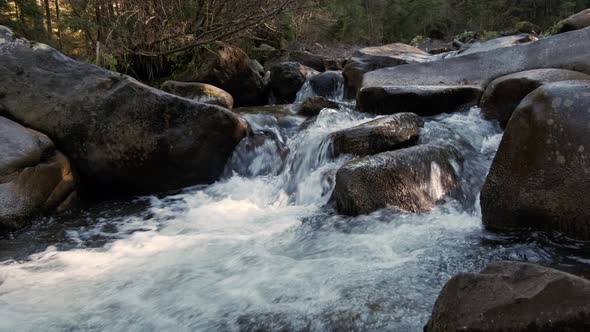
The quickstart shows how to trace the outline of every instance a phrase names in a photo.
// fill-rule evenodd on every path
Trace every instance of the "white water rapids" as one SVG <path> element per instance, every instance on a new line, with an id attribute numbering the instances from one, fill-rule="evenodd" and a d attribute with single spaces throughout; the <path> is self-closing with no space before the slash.
<path id="1" fill-rule="evenodd" d="M 350 157 L 332 160 L 326 138 L 332 132 L 371 120 L 367 117 L 344 107 L 340 110 L 323 110 L 315 124 L 300 132 L 295 130 L 303 120 L 293 115 L 277 121 L 273 116 L 253 115 L 246 118 L 267 138 L 262 144 L 241 144 L 228 166 L 226 177 L 213 185 L 189 188 L 169 196 L 139 198 L 131 202 L 114 202 L 59 220 L 47 217 L 42 228 L 0 241 L 0 324 L 0 331 L 343 331 L 420 331 L 428 319 L 434 301 L 443 284 L 455 273 L 478 270 L 491 260 L 504 259 L 523 260 L 565 266 L 587 266 L 589 262 L 577 243 L 558 244 L 541 235 L 515 240 L 507 235 L 496 235 L 483 231 L 476 197 L 501 137 L 499 128 L 481 118 L 478 109 L 429 119 L 423 131 L 423 141 L 450 140 L 461 146 L 467 157 L 462 176 L 466 197 L 448 201 L 429 213 L 410 215 L 386 210 L 355 218 L 338 216 L 326 205 L 333 187 L 334 174 Z"/>

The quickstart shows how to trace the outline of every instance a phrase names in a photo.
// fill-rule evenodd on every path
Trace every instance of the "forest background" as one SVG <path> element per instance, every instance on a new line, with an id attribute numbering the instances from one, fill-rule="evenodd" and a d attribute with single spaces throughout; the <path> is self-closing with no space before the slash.
<path id="1" fill-rule="evenodd" d="M 327 48 L 348 45 L 360 46 L 412 41 L 429 38 L 448 40 L 459 34 L 474 31 L 487 39 L 499 35 L 504 31 L 523 30 L 551 35 L 556 23 L 568 16 L 590 6 L 590 0 L 397 0 L 0 0 L 0 25 L 7 26 L 20 36 L 48 44 L 77 59 L 98 64 L 109 69 L 129 73 L 131 68 L 141 63 L 153 76 L 165 66 L 170 67 L 169 63 L 183 63 L 205 53 L 212 43 L 221 42 L 235 44 L 246 50 L 266 44 L 276 48 Z"/>

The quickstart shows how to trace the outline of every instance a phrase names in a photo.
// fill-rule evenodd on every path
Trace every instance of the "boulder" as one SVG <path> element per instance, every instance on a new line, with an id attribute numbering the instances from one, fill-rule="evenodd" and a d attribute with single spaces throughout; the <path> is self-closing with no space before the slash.
<path id="1" fill-rule="evenodd" d="M 533 69 L 550 68 L 567 69 L 590 74 L 590 29 L 583 29 L 511 47 L 504 48 L 431 62 L 418 64 L 412 64 L 390 68 L 381 69 L 368 73 L 364 76 L 363 87 L 359 94 L 359 111 L 377 114 L 390 114 L 396 112 L 405 112 L 412 111 L 397 105 L 412 104 L 420 104 L 424 94 L 417 94 L 409 99 L 407 91 L 411 87 L 421 87 L 425 90 L 433 89 L 441 91 L 437 86 L 456 87 L 473 86 L 483 90 L 494 79 L 511 74 Z M 438 107 L 441 113 L 452 112 L 465 105 L 465 100 L 461 94 L 459 99 L 455 93 L 449 93 L 439 101 L 443 107 Z M 375 90 L 379 91 L 379 95 L 373 98 L 365 95 L 375 95 Z"/>
<path id="2" fill-rule="evenodd" d="M 378 47 L 370 47 L 359 50 L 354 53 L 352 59 L 348 61 L 343 71 L 345 90 L 344 94 L 346 99 L 354 99 L 362 86 L 363 80 L 363 75 L 368 72 L 383 68 L 398 66 L 403 64 L 420 63 L 431 61 L 431 55 L 421 49 L 405 44 L 397 43 Z"/>
<path id="3" fill-rule="evenodd" d="M 297 96 L 298 91 L 302 88 L 306 80 L 308 72 L 305 66 L 295 62 L 284 62 L 273 67 L 271 71 L 269 86 L 277 104 L 289 104 L 294 102 Z"/>
<path id="4" fill-rule="evenodd" d="M 335 156 L 339 156 L 343 154 L 350 154 L 361 157 L 404 148 L 414 145 L 418 140 L 420 132 L 420 128 L 424 126 L 424 122 L 418 115 L 411 113 L 399 113 L 394 115 L 383 117 L 352 128 L 341 130 L 330 134 L 329 138 L 332 140 L 333 152 Z"/>
<path id="5" fill-rule="evenodd" d="M 590 75 L 568 70 L 558 69 L 537 69 L 535 70 L 525 71 L 498 78 L 490 83 L 483 96 L 481 102 L 482 113 L 488 120 L 498 120 L 502 128 L 505 128 L 513 112 L 520 103 L 528 94 L 544 84 L 552 82 L 572 80 L 590 80 Z"/>
<path id="6" fill-rule="evenodd" d="M 276 49 L 269 45 L 264 46 L 264 44 L 257 48 L 252 48 L 249 53 L 249 56 L 253 59 L 257 60 L 267 70 L 271 70 L 273 66 L 279 63 L 285 62 L 289 62 L 289 52 L 285 50 Z"/>
<path id="7" fill-rule="evenodd" d="M 0 114 L 4 114 L 24 125 L 47 134 L 70 160 L 80 175 L 84 183 L 94 187 L 93 192 L 139 193 L 167 190 L 200 183 L 210 183 L 217 180 L 234 148 L 247 133 L 247 124 L 229 110 L 217 106 L 202 104 L 149 87 L 127 76 L 105 70 L 96 66 L 78 62 L 69 58 L 48 46 L 15 38 L 10 34 L 2 34 L 0 38 L 0 76 L 2 80 L 0 87 Z"/>
<path id="8" fill-rule="evenodd" d="M 234 101 L 232 96 L 225 91 L 209 84 L 180 82 L 174 81 L 166 81 L 161 85 L 161 90 L 181 97 L 190 99 L 202 103 L 221 106 L 229 109 L 233 108 Z"/>
<path id="9" fill-rule="evenodd" d="M 333 98 L 337 97 L 340 88 L 343 80 L 341 72 L 331 71 L 327 71 L 314 76 L 310 81 L 310 85 L 316 95 L 328 98 Z"/>
<path id="10" fill-rule="evenodd" d="M 536 40 L 538 39 L 529 34 L 519 34 L 515 35 L 496 38 L 490 40 L 477 42 L 473 44 L 469 47 L 465 49 L 458 52 L 456 56 L 463 56 L 476 53 L 487 52 L 492 50 L 510 47 Z"/>
<path id="11" fill-rule="evenodd" d="M 428 332 L 469 331 L 586 331 L 590 330 L 590 281 L 570 274 L 533 264 L 507 261 L 490 263 L 481 273 L 463 273 L 452 278 L 444 287 L 437 300 L 430 320 L 424 330 Z"/>
<path id="12" fill-rule="evenodd" d="M 453 148 L 434 145 L 420 145 L 413 147 L 379 154 L 358 159 L 346 164 L 337 172 L 336 183 L 330 202 L 340 214 L 355 216 L 368 213 L 389 207 L 405 212 L 415 213 L 429 211 L 457 186 L 458 180 L 453 164 L 460 161 L 460 157 Z"/>
<path id="13" fill-rule="evenodd" d="M 484 225 L 492 229 L 537 229 L 562 232 L 573 238 L 590 240 L 590 197 L 587 193 L 590 186 L 590 81 L 565 81 L 544 85 L 527 96 L 517 108 L 509 122 L 481 194 L 482 217 Z"/>
<path id="14" fill-rule="evenodd" d="M 317 71 L 322 72 L 332 70 L 343 70 L 343 63 L 347 61 L 344 59 L 333 59 L 328 57 L 315 54 L 305 51 L 291 51 L 289 57 L 289 61 L 296 62 L 300 63 Z"/>
<path id="15" fill-rule="evenodd" d="M 74 175 L 68 160 L 61 152 L 57 151 L 53 143 L 46 135 L 26 128 L 6 118 L 0 116 L 0 230 L 11 230 L 23 228 L 28 223 L 30 218 L 39 213 L 54 211 L 62 211 L 69 208 L 75 203 L 77 195 L 77 179 Z"/>
<path id="16" fill-rule="evenodd" d="M 310 97 L 303 102 L 298 112 L 299 115 L 307 117 L 314 117 L 318 115 L 322 110 L 327 108 L 332 109 L 339 109 L 339 103 L 335 101 L 319 96 L 313 96 L 315 97 Z"/>
<path id="17" fill-rule="evenodd" d="M 365 88 L 362 93 L 358 95 L 358 103 L 363 107 L 360 111 L 381 114 L 393 114 L 401 112 L 409 112 L 418 114 L 421 116 L 430 116 L 453 111 L 464 110 L 470 107 L 477 105 L 484 91 L 482 87 L 475 85 L 449 85 L 415 86 L 411 85 L 409 86 L 394 86 L 372 87 Z M 395 103 L 390 102 L 391 96 L 395 96 Z"/>
<path id="18" fill-rule="evenodd" d="M 237 107 L 264 105 L 267 100 L 267 93 L 263 77 L 252 64 L 252 62 L 248 55 L 238 47 L 218 43 L 214 45 L 212 56 L 200 64 L 197 73 L 195 81 L 212 85 L 224 90 L 231 94 Z"/>
<path id="19" fill-rule="evenodd" d="M 561 22 L 560 32 L 565 32 L 582 29 L 590 27 L 590 9 L 587 9 L 574 15 L 573 15 Z"/>

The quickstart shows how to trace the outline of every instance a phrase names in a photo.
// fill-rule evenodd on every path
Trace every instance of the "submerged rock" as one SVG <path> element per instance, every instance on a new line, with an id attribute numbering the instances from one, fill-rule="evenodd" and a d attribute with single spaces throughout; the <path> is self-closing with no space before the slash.
<path id="1" fill-rule="evenodd" d="M 458 185 L 458 177 L 453 166 L 453 162 L 459 162 L 460 158 L 453 148 L 433 145 L 418 146 L 361 158 L 345 164 L 337 173 L 336 184 L 330 202 L 340 214 L 355 216 L 362 214 L 367 214 L 388 207 L 410 213 L 429 211 Z"/>
<path id="2" fill-rule="evenodd" d="M 378 47 L 370 47 L 359 50 L 353 54 L 353 58 L 347 62 L 343 72 L 345 88 L 345 99 L 355 99 L 362 86 L 364 74 L 378 69 L 397 66 L 405 64 L 429 62 L 432 59 L 430 54 L 418 48 L 404 44 L 397 43 Z"/>
<path id="3" fill-rule="evenodd" d="M 513 112 L 520 103 L 528 94 L 544 84 L 558 81 L 577 80 L 590 80 L 590 75 L 568 70 L 556 69 L 536 69 L 517 73 L 499 78 L 491 82 L 484 93 L 481 103 L 482 113 L 488 120 L 498 120 L 502 128 L 505 128 Z"/>
<path id="4" fill-rule="evenodd" d="M 150 192 L 177 188 L 200 183 L 210 183 L 218 179 L 235 147 L 246 134 L 246 123 L 229 110 L 217 106 L 202 104 L 149 87 L 127 76 L 105 70 L 96 66 L 78 62 L 69 58 L 48 46 L 15 38 L 4 33 L 0 39 L 0 76 L 3 84 L 0 88 L 0 114 L 5 114 L 23 124 L 47 134 L 70 160 L 80 175 L 84 183 L 94 187 L 95 192 L 123 193 Z"/>
<path id="5" fill-rule="evenodd" d="M 166 81 L 161 85 L 161 90 L 168 92 L 181 97 L 191 99 L 198 102 L 221 106 L 229 109 L 233 108 L 234 101 L 232 96 L 225 91 L 214 86 L 208 84 L 171 81 Z"/>
<path id="6" fill-rule="evenodd" d="M 360 157 L 398 149 L 408 147 L 415 144 L 419 137 L 420 129 L 424 124 L 423 120 L 417 115 L 412 113 L 400 113 L 394 115 L 383 117 L 352 128 L 346 129 L 333 133 L 329 136 L 333 143 L 333 151 L 335 156 L 346 154 L 352 154 Z"/>
<path id="7" fill-rule="evenodd" d="M 573 15 L 566 19 L 561 23 L 560 32 L 565 32 L 582 29 L 590 27 L 590 9 L 586 9 L 574 15 Z"/>
<path id="8" fill-rule="evenodd" d="M 296 99 L 298 91 L 302 88 L 306 80 L 308 72 L 305 66 L 295 62 L 286 62 L 274 66 L 271 71 L 269 86 L 277 104 L 288 104 L 293 103 Z"/>
<path id="9" fill-rule="evenodd" d="M 481 194 L 481 205 L 484 225 L 493 229 L 526 229 L 530 227 L 550 231 L 558 231 L 578 239 L 590 240 L 590 197 L 587 192 L 590 187 L 590 82 L 582 81 L 566 81 L 544 85 L 527 96 L 517 108 L 508 124 L 505 133 Z"/>
<path id="10" fill-rule="evenodd" d="M 460 90 L 467 86 L 482 90 L 494 79 L 518 72 L 542 68 L 555 68 L 572 70 L 590 74 L 590 59 L 588 55 L 590 42 L 590 29 L 585 29 L 551 37 L 530 43 L 426 63 L 405 65 L 377 70 L 366 74 L 364 78 L 363 87 L 359 94 L 359 108 L 362 112 L 378 114 L 389 114 L 409 111 L 404 105 L 418 105 L 423 103 L 424 95 L 436 94 L 441 91 L 441 85 L 445 90 L 455 87 Z M 458 98 L 454 92 L 439 97 L 438 101 L 442 107 L 437 108 L 440 113 L 453 112 L 465 105 L 465 98 Z M 407 91 L 412 89 L 431 90 L 431 94 L 424 92 L 409 97 Z"/>
<path id="11" fill-rule="evenodd" d="M 335 101 L 319 96 L 315 96 L 309 98 L 304 101 L 300 107 L 298 114 L 307 117 L 314 117 L 318 115 L 322 110 L 327 108 L 332 109 L 339 109 L 339 103 Z"/>
<path id="12" fill-rule="evenodd" d="M 68 160 L 61 152 L 57 151 L 53 143 L 46 135 L 26 128 L 4 117 L 0 117 L 0 229 L 17 229 L 22 228 L 28 224 L 30 218 L 41 212 L 63 211 L 71 207 L 77 198 L 77 182 Z"/>
<path id="13" fill-rule="evenodd" d="M 446 284 L 434 306 L 432 317 L 424 330 L 428 332 L 471 331 L 590 331 L 590 281 L 559 271 L 532 264 L 516 262 L 496 262 L 489 265 L 479 273 L 464 273 L 454 277 Z"/>
<path id="14" fill-rule="evenodd" d="M 224 90 L 231 94 L 237 107 L 254 106 L 266 104 L 267 98 L 267 93 L 264 78 L 252 64 L 251 60 L 244 51 L 236 47 L 217 43 L 214 49 L 213 56 L 199 66 L 198 74 L 193 81 L 209 84 Z"/>

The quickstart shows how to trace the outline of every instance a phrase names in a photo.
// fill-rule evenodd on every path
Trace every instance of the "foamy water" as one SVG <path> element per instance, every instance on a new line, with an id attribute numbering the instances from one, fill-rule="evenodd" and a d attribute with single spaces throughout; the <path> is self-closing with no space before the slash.
<path id="1" fill-rule="evenodd" d="M 376 330 L 419 331 L 426 322 L 440 288 L 453 274 L 478 270 L 491 260 L 514 259 L 553 264 L 588 265 L 585 249 L 578 244 L 557 245 L 542 237 L 517 241 L 482 231 L 477 195 L 501 138 L 499 127 L 482 119 L 477 108 L 467 112 L 428 119 L 421 139 L 422 143 L 450 142 L 460 149 L 467 161 L 459 167 L 463 193 L 426 214 L 400 214 L 386 210 L 355 218 L 338 216 L 326 205 L 333 187 L 334 174 L 351 156 L 332 159 L 328 137 L 331 132 L 363 123 L 372 119 L 351 110 L 323 110 L 315 124 L 300 132 L 291 129 L 304 121 L 295 117 L 283 125 L 261 118 L 251 118 L 269 138 L 251 152 L 242 144 L 226 171 L 226 178 L 210 186 L 189 188 L 168 197 L 146 197 L 127 204 L 140 207 L 111 214 L 104 210 L 92 211 L 73 218 L 88 220 L 81 225 L 75 223 L 64 227 L 63 239 L 25 259 L 8 259 L 0 265 L 0 331 L 199 331 L 282 330 L 305 331 Z"/>

